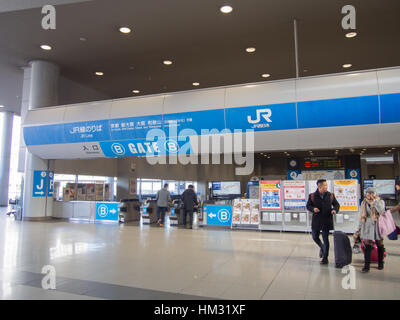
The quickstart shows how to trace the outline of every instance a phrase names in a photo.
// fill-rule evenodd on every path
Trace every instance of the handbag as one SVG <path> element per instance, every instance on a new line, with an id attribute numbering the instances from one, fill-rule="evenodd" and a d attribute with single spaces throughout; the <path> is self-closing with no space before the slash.
<path id="1" fill-rule="evenodd" d="M 398 232 L 397 227 L 392 233 L 388 235 L 388 239 L 391 240 L 398 240 Z"/>
<path id="2" fill-rule="evenodd" d="M 384 212 L 379 216 L 379 224 L 378 222 L 379 227 L 379 231 L 382 238 L 386 237 L 394 231 L 397 230 L 390 210 L 388 210 Z"/>

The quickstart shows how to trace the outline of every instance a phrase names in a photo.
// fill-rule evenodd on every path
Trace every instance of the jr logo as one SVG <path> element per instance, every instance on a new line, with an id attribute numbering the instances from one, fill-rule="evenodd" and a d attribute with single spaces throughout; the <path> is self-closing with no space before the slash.
<path id="1" fill-rule="evenodd" d="M 260 116 L 262 116 L 267 122 L 271 122 L 273 121 L 269 118 L 272 116 L 272 112 L 271 109 L 257 109 L 256 114 L 256 119 L 254 120 L 250 117 L 252 116 L 248 116 L 247 119 L 250 124 L 256 124 L 260 122 L 261 120 Z"/>

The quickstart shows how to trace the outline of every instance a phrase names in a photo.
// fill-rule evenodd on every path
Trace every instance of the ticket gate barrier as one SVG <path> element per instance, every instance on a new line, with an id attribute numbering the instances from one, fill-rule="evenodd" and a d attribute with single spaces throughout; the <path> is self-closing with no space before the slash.
<path id="1" fill-rule="evenodd" d="M 121 200 L 121 204 L 119 218 L 119 222 L 123 223 L 133 221 L 139 221 L 140 219 L 141 205 L 140 200 L 136 198 L 134 199 L 125 199 Z"/>
<path id="2" fill-rule="evenodd" d="M 142 223 L 145 224 L 152 224 L 157 222 L 157 214 L 156 216 L 157 210 L 157 200 L 146 200 L 141 208 Z"/>

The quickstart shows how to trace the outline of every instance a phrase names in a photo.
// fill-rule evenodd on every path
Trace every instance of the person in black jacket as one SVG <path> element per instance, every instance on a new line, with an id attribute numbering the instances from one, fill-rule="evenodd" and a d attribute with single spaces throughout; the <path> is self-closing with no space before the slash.
<path id="1" fill-rule="evenodd" d="M 181 196 L 181 198 L 183 202 L 183 225 L 185 229 L 186 227 L 187 214 L 189 214 L 190 218 L 190 228 L 192 228 L 194 207 L 196 205 L 198 205 L 197 197 L 194 191 L 194 186 L 189 184 L 188 189 L 185 190 Z"/>
<path id="2" fill-rule="evenodd" d="M 329 231 L 334 229 L 333 220 L 333 216 L 339 212 L 340 206 L 333 193 L 327 191 L 328 188 L 326 180 L 321 179 L 317 181 L 318 189 L 313 193 L 309 195 L 307 206 L 308 210 L 313 213 L 312 218 L 312 237 L 314 241 L 320 248 L 320 252 L 321 264 L 328 264 L 329 248 Z M 320 239 L 320 234 L 322 230 L 323 245 Z"/>

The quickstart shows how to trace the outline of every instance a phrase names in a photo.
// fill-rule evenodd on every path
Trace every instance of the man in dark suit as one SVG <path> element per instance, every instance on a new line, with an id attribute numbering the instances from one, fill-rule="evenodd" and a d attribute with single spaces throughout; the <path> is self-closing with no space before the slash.
<path id="1" fill-rule="evenodd" d="M 328 264 L 329 248 L 329 231 L 334 229 L 333 220 L 333 216 L 339 212 L 340 206 L 333 193 L 328 192 L 327 180 L 321 179 L 317 181 L 318 189 L 314 193 L 310 194 L 307 204 L 307 209 L 313 213 L 312 218 L 312 237 L 314 241 L 320 248 L 320 252 L 321 264 Z M 321 242 L 320 237 L 321 230 L 322 232 L 323 243 Z"/>
<path id="2" fill-rule="evenodd" d="M 190 228 L 192 228 L 194 207 L 196 205 L 198 205 L 197 197 L 194 191 L 194 186 L 189 184 L 188 189 L 185 190 L 181 196 L 182 201 L 183 201 L 183 225 L 186 229 L 186 224 L 187 214 L 189 214 L 190 218 Z"/>

